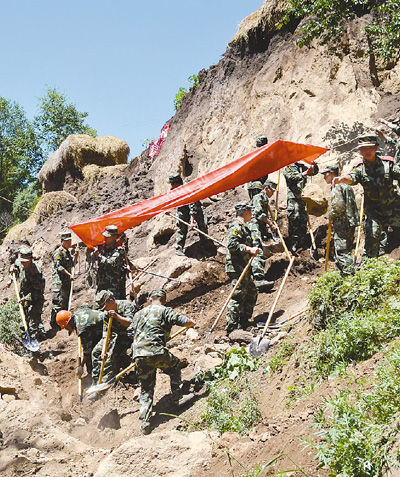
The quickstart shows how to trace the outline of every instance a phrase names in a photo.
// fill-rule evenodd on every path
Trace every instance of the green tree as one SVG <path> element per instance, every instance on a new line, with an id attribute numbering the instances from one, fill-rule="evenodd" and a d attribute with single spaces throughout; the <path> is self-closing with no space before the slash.
<path id="1" fill-rule="evenodd" d="M 48 88 L 45 95 L 39 98 L 39 113 L 34 120 L 35 129 L 46 157 L 56 150 L 64 139 L 73 134 L 87 134 L 96 138 L 97 131 L 84 122 L 89 113 L 85 112 L 79 112 L 74 104 L 63 94 L 59 92 L 54 88 Z"/>
<path id="2" fill-rule="evenodd" d="M 20 223 L 26 220 L 37 203 L 38 202 L 39 194 L 37 183 L 33 183 L 19 190 L 15 196 L 12 207 L 12 213 L 15 221 Z"/>

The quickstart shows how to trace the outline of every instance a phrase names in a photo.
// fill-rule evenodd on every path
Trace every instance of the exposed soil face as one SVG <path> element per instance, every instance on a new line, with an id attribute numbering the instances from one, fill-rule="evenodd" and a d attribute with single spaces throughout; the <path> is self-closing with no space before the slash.
<path id="1" fill-rule="evenodd" d="M 351 141 L 323 157 L 321 163 L 333 162 L 347 153 L 345 164 L 354 159 L 354 139 L 366 128 L 375 126 L 375 118 L 398 115 L 400 106 L 393 93 L 399 83 L 399 65 L 388 71 L 371 71 L 370 61 L 359 55 L 359 28 L 362 18 L 350 25 L 348 41 L 340 56 L 333 56 L 320 47 L 300 51 L 293 44 L 293 24 L 284 32 L 276 33 L 271 27 L 272 17 L 283 3 L 277 0 L 264 5 L 265 13 L 249 22 L 248 35 L 240 35 L 229 46 L 225 56 L 219 63 L 200 73 L 200 85 L 184 98 L 182 105 L 172 120 L 169 135 L 160 155 L 150 162 L 145 151 L 131 161 L 122 175 L 106 176 L 92 183 L 67 174 L 62 187 L 78 199 L 37 226 L 25 239 L 0 246 L 1 299 L 12 297 L 12 288 L 6 289 L 7 273 L 10 260 L 21 242 L 31 245 L 46 278 L 45 302 L 43 320 L 48 329 L 51 309 L 51 270 L 52 252 L 58 244 L 59 232 L 68 226 L 166 191 L 168 173 L 179 170 L 190 179 L 216 168 L 252 150 L 256 135 L 320 144 L 325 137 L 334 144 Z M 275 465 L 276 470 L 293 469 L 295 464 L 312 476 L 328 476 L 328 471 L 317 468 L 314 451 L 298 440 L 312 433 L 311 421 L 318 405 L 343 384 L 331 379 L 310 395 L 290 405 L 290 387 L 299 384 L 302 370 L 293 364 L 271 378 L 260 369 L 255 373 L 263 419 L 247 437 L 233 433 L 208 436 L 201 432 L 181 432 L 183 424 L 179 417 L 194 422 L 204 406 L 205 390 L 199 390 L 195 400 L 182 409 L 174 408 L 168 396 L 169 384 L 166 375 L 158 374 L 155 398 L 154 430 L 149 437 L 140 435 L 138 416 L 138 390 L 129 375 L 93 403 L 77 404 L 77 379 L 75 374 L 77 347 L 76 337 L 60 331 L 53 339 L 43 342 L 37 359 L 23 358 L 0 346 L 0 474 L 6 476 L 155 476 L 241 476 L 248 469 L 284 454 Z M 206 362 L 219 362 L 217 353 L 232 346 L 225 334 L 223 317 L 213 333 L 207 355 L 204 347 L 205 337 L 231 289 L 224 270 L 224 247 L 210 243 L 201 251 L 196 231 L 189 231 L 185 257 L 175 256 L 174 245 L 176 228 L 174 218 L 158 216 L 127 232 L 130 258 L 135 265 L 142 267 L 155 260 L 149 271 L 180 279 L 181 284 L 145 274 L 138 282 L 141 286 L 139 300 L 144 302 L 152 288 L 164 286 L 171 306 L 196 320 L 196 335 L 180 335 L 170 343 L 171 352 L 189 361 L 183 372 L 184 381 L 189 381 Z M 306 249 L 297 257 L 274 314 L 273 321 L 282 321 L 305 308 L 307 295 L 314 279 L 324 271 L 327 218 L 311 217 L 320 259 L 316 261 Z M 226 230 L 234 216 L 234 203 L 249 198 L 243 186 L 203 202 L 209 221 L 209 234 L 221 242 L 225 241 Z M 276 281 L 272 292 L 259 295 L 250 332 L 260 335 L 255 325 L 267 317 L 288 265 L 287 256 L 271 242 L 267 246 L 267 278 Z M 284 330 L 271 330 L 268 336 L 276 341 L 268 353 L 272 358 L 287 331 L 298 347 L 307 340 L 313 331 L 303 319 Z M 85 301 L 92 303 L 94 291 L 85 284 L 85 249 L 81 246 L 81 258 L 74 287 L 73 309 Z M 279 224 L 287 237 L 286 190 L 283 178 L 279 195 Z M 355 367 L 355 372 L 366 377 L 373 372 L 376 358 Z M 391 258 L 400 258 L 399 235 L 391 230 Z M 89 377 L 84 376 L 84 389 L 90 385 Z M 226 447 L 237 460 L 228 459 Z M 324 188 L 320 177 L 312 181 Z"/>

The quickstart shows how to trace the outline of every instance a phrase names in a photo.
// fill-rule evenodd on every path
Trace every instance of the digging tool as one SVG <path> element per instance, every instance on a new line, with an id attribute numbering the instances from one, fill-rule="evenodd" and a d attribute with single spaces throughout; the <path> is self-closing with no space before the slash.
<path id="1" fill-rule="evenodd" d="M 173 339 L 174 338 L 188 329 L 190 328 L 184 327 L 183 327 L 172 335 L 170 336 L 169 340 Z"/>
<path id="2" fill-rule="evenodd" d="M 108 389 L 113 383 L 117 381 L 124 375 L 130 371 L 135 367 L 135 363 L 131 363 L 130 365 L 125 368 L 121 371 L 115 376 L 108 381 L 104 383 L 97 384 L 92 386 L 86 390 L 86 394 L 90 394 L 99 392 Z"/>
<path id="3" fill-rule="evenodd" d="M 202 231 L 198 228 L 183 220 L 178 217 L 174 216 L 171 214 L 167 212 L 166 211 L 166 215 L 177 220 L 186 225 L 189 227 L 193 228 L 195 230 L 199 233 L 216 243 L 221 246 L 225 248 L 226 248 L 226 245 L 218 240 L 212 237 L 206 233 Z"/>
<path id="4" fill-rule="evenodd" d="M 314 260 L 318 260 L 318 250 L 316 246 L 315 239 L 311 224 L 310 217 L 308 209 L 308 203 L 307 205 L 306 212 L 307 216 L 307 220 L 312 244 L 309 250 L 311 256 Z"/>
<path id="5" fill-rule="evenodd" d="M 330 247 L 332 228 L 330 221 L 328 227 L 327 242 L 325 260 L 325 272 L 327 272 L 329 264 L 329 257 Z"/>
<path id="6" fill-rule="evenodd" d="M 207 334 L 206 335 L 205 344 L 209 343 L 209 341 L 211 334 L 214 330 L 217 323 L 221 317 L 227 307 L 228 304 L 244 277 L 251 266 L 252 262 L 256 255 L 253 255 L 250 259 L 246 266 L 243 270 L 236 284 L 229 295 L 225 302 L 223 306 Z"/>
<path id="7" fill-rule="evenodd" d="M 359 248 L 360 243 L 362 226 L 364 215 L 364 199 L 365 197 L 363 193 L 362 195 L 360 213 L 360 220 L 358 232 L 357 237 L 355 252 L 354 259 L 354 265 L 357 265 L 357 261 Z"/>
<path id="8" fill-rule="evenodd" d="M 255 357 L 259 357 L 267 351 L 269 347 L 269 340 L 264 338 L 269 326 L 270 322 L 275 311 L 276 306 L 292 267 L 295 257 L 293 256 L 290 261 L 289 265 L 286 272 L 276 296 L 266 322 L 261 336 L 257 338 L 253 338 L 250 343 L 249 350 L 251 355 Z"/>
<path id="9" fill-rule="evenodd" d="M 180 285 L 181 281 L 180 280 L 170 277 L 159 274 L 142 269 L 136 269 L 138 270 L 144 273 L 144 274 L 148 274 L 154 276 L 163 278 L 168 280 L 178 282 Z"/>
<path id="10" fill-rule="evenodd" d="M 82 338 L 78 337 L 78 367 L 82 367 L 82 359 L 83 361 L 82 352 L 82 344 L 81 339 Z M 82 402 L 82 376 L 79 376 L 78 379 L 78 404 L 81 404 Z"/>
<path id="11" fill-rule="evenodd" d="M 278 216 L 278 205 L 279 191 L 280 185 L 281 171 L 279 168 L 278 172 L 277 185 L 276 189 L 275 208 L 275 213 L 274 218 L 276 223 Z"/>
<path id="12" fill-rule="evenodd" d="M 25 314 L 22 304 L 20 302 L 20 297 L 17 283 L 16 279 L 15 272 L 11 273 L 15 289 L 15 291 L 19 307 L 20 314 L 22 319 L 24 328 L 26 333 L 25 338 L 22 339 L 22 343 L 25 348 L 29 351 L 34 352 L 38 351 L 40 346 L 38 342 L 35 338 L 31 338 L 30 336 Z"/>
<path id="13" fill-rule="evenodd" d="M 113 319 L 112 316 L 109 316 L 109 321 L 108 325 L 106 338 L 104 343 L 103 346 L 102 354 L 103 354 L 101 367 L 98 382 L 98 384 L 101 384 L 103 376 L 106 359 L 106 354 L 107 354 L 110 337 L 111 334 L 112 322 Z"/>
<path id="14" fill-rule="evenodd" d="M 279 323 L 273 324 L 269 326 L 269 329 L 278 329 L 288 322 L 293 320 L 293 319 L 297 318 L 306 312 L 304 310 L 295 314 Z"/>
<path id="15" fill-rule="evenodd" d="M 275 222 L 277 221 L 272 219 L 275 226 L 277 227 L 277 231 L 281 242 L 288 257 L 289 261 L 291 260 L 292 256 L 289 251 L 286 244 L 277 222 Z M 268 208 L 271 219 L 273 216 L 273 214 L 270 206 L 268 203 Z"/>
<path id="16" fill-rule="evenodd" d="M 73 280 L 71 280 L 71 285 L 69 297 L 68 304 L 68 311 L 72 310 L 71 309 L 72 300 L 73 292 Z M 74 274 L 75 266 L 73 266 L 71 270 L 71 275 L 74 279 Z"/>
<path id="17" fill-rule="evenodd" d="M 141 269 L 140 273 L 138 273 L 134 276 L 132 278 L 132 282 L 133 282 L 139 279 L 150 267 L 152 265 L 157 261 L 157 258 L 155 258 L 147 265 L 142 269 Z"/>

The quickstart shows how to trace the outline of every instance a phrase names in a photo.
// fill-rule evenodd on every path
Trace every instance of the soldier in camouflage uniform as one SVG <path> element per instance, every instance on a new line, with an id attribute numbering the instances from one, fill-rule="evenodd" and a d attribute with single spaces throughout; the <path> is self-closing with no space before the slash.
<path id="1" fill-rule="evenodd" d="M 60 329 L 56 322 L 56 316 L 59 310 L 67 310 L 73 277 L 71 273 L 73 266 L 76 261 L 77 253 L 73 257 L 70 251 L 72 243 L 71 232 L 61 232 L 61 246 L 57 247 L 57 248 L 53 255 L 52 280 L 52 307 L 50 323 L 52 329 L 56 332 Z"/>
<path id="2" fill-rule="evenodd" d="M 369 258 L 383 255 L 384 251 L 381 246 L 382 235 L 386 230 L 388 226 L 400 227 L 400 198 L 397 185 L 394 181 L 400 181 L 400 165 L 394 162 L 393 157 L 383 157 L 377 152 L 378 142 L 376 135 L 368 135 L 359 138 L 359 147 L 363 160 L 355 164 L 350 173 L 333 179 L 333 184 L 345 183 L 351 185 L 361 184 L 364 190 L 365 228 L 365 243 L 364 256 Z"/>
<path id="3" fill-rule="evenodd" d="M 72 313 L 71 311 L 61 310 L 57 313 L 56 319 L 58 326 L 62 329 L 67 329 L 70 335 L 74 330 L 81 339 L 83 355 L 81 366 L 78 366 L 77 371 L 78 376 L 81 377 L 83 373 L 83 367 L 86 363 L 86 367 L 88 374 L 92 374 L 92 351 L 96 344 L 101 340 L 102 334 L 103 321 L 104 313 L 98 310 L 92 310 L 86 302 L 80 306 Z"/>
<path id="4" fill-rule="evenodd" d="M 400 117 L 391 122 L 387 121 L 383 119 L 379 119 L 379 121 L 387 126 L 397 135 L 397 139 L 387 136 L 380 131 L 377 131 L 377 134 L 383 139 L 390 144 L 394 146 L 395 152 L 394 159 L 396 163 L 400 161 Z"/>
<path id="5" fill-rule="evenodd" d="M 250 205 L 246 203 L 239 203 L 235 207 L 237 217 L 228 229 L 227 236 L 227 245 L 225 270 L 231 281 L 232 289 L 235 286 L 243 270 L 246 266 L 252 255 L 256 255 L 262 251 L 259 248 L 254 246 L 252 236 L 247 224 L 251 219 L 252 214 Z M 240 327 L 244 329 L 248 326 L 257 298 L 258 292 L 253 280 L 253 276 L 251 267 L 242 280 L 227 306 L 226 319 L 226 330 L 228 334 L 234 330 Z"/>
<path id="6" fill-rule="evenodd" d="M 246 188 L 248 191 L 249 196 L 250 200 L 259 192 L 258 187 L 258 183 L 257 186 L 253 185 L 257 182 L 261 182 L 262 186 L 268 178 L 268 174 L 258 179 L 256 181 L 252 181 L 246 184 Z M 260 136 L 256 138 L 256 147 L 258 148 L 268 144 L 268 138 L 265 136 Z"/>
<path id="7" fill-rule="evenodd" d="M 352 256 L 352 250 L 354 246 L 354 235 L 355 229 L 359 224 L 359 216 L 353 189 L 348 184 L 337 184 L 331 188 L 330 197 L 330 211 L 329 218 L 333 231 L 335 258 L 336 266 L 343 276 L 349 275 L 354 273 L 354 268 Z M 337 166 L 329 165 L 320 173 L 324 175 L 325 182 L 331 185 L 333 178 L 339 176 L 339 170 Z"/>
<path id="8" fill-rule="evenodd" d="M 108 325 L 110 316 L 113 318 L 110 337 L 103 375 L 102 382 L 107 382 L 119 372 L 119 370 L 129 365 L 129 359 L 126 353 L 131 345 L 131 340 L 128 336 L 127 329 L 132 322 L 135 313 L 137 309 L 133 303 L 127 300 L 115 300 L 114 295 L 109 290 L 103 290 L 96 295 L 94 308 L 105 312 L 104 315 L 102 339 L 97 343 L 92 352 L 93 369 L 92 374 L 93 382 L 98 382 L 101 367 L 103 342 L 107 334 Z"/>
<path id="9" fill-rule="evenodd" d="M 127 266 L 126 262 L 124 249 L 115 245 L 118 238 L 118 230 L 115 225 L 107 226 L 103 234 L 105 241 L 104 245 L 96 248 L 92 254 L 97 258 L 98 265 L 96 281 L 96 294 L 102 290 L 108 290 L 112 292 L 116 299 L 125 299 L 126 297 L 125 285 L 126 267 Z"/>
<path id="10" fill-rule="evenodd" d="M 250 229 L 253 241 L 253 245 L 263 251 L 263 241 L 268 240 L 271 236 L 270 232 L 267 229 L 267 224 L 276 234 L 277 228 L 269 216 L 269 198 L 271 198 L 276 189 L 276 183 L 268 179 L 264 182 L 264 188 L 261 183 L 256 181 L 252 184 L 254 184 L 261 189 L 258 194 L 254 196 L 251 202 L 252 212 L 252 217 L 251 221 L 247 223 L 247 227 Z M 252 271 L 256 286 L 259 292 L 271 289 L 274 283 L 275 282 L 265 281 L 265 273 L 264 275 L 266 261 L 262 253 L 260 253 L 253 259 L 252 266 Z"/>
<path id="11" fill-rule="evenodd" d="M 156 370 L 160 369 L 170 377 L 170 381 L 172 396 L 175 402 L 179 402 L 181 395 L 181 368 L 179 358 L 170 353 L 166 347 L 166 343 L 169 337 L 172 326 L 176 325 L 188 327 L 196 326 L 193 321 L 165 306 L 166 298 L 166 293 L 163 289 L 153 290 L 150 296 L 151 304 L 134 315 L 134 319 L 128 330 L 129 335 L 133 337 L 132 352 L 132 357 L 136 365 L 136 370 L 141 388 L 139 419 L 142 421 L 141 428 L 143 434 L 150 434 L 150 422 L 152 411 L 154 390 L 156 382 Z"/>
<path id="12" fill-rule="evenodd" d="M 307 247 L 308 240 L 307 233 L 307 218 L 306 205 L 302 198 L 302 193 L 307 181 L 307 176 L 312 176 L 317 174 L 319 170 L 317 164 L 309 167 L 297 162 L 286 167 L 283 171 L 287 186 L 287 209 L 288 225 L 289 241 L 291 250 L 294 254 L 298 249 Z"/>
<path id="13" fill-rule="evenodd" d="M 198 227 L 203 232 L 208 233 L 207 218 L 204 212 L 200 201 L 188 205 L 177 208 L 176 217 L 189 223 L 193 226 L 196 221 Z M 178 220 L 176 222 L 178 229 L 176 236 L 176 251 L 177 255 L 184 256 L 184 248 L 189 227 Z M 178 174 L 170 174 L 168 181 L 172 190 L 182 185 L 183 183 L 182 177 Z M 205 245 L 207 241 L 206 237 L 200 234 L 200 244 Z"/>
<path id="14" fill-rule="evenodd" d="M 10 272 L 15 274 L 20 283 L 19 295 L 20 293 L 20 302 L 23 306 L 26 317 L 27 324 L 31 335 L 40 341 L 45 339 L 46 335 L 41 317 L 44 300 L 45 279 L 43 274 L 35 262 L 33 262 L 32 250 L 26 246 L 19 247 L 19 257 L 15 263 L 10 267 Z"/>

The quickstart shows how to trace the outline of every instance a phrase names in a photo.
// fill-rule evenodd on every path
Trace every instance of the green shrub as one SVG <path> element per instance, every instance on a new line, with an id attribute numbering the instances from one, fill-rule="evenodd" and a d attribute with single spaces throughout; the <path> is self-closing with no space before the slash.
<path id="1" fill-rule="evenodd" d="M 317 456 L 321 464 L 329 466 L 332 471 L 332 475 L 339 475 L 343 477 L 380 477 L 390 466 L 399 464 L 399 451 L 395 449 L 400 429 L 399 415 L 400 411 L 400 375 L 398 371 L 400 366 L 400 344 L 396 343 L 380 365 L 372 383 L 361 386 L 358 380 L 358 391 L 345 390 L 338 393 L 334 398 L 327 400 L 319 410 L 315 420 L 316 426 L 319 430 L 318 434 L 323 440 L 315 446 L 318 452 Z"/>
<path id="2" fill-rule="evenodd" d="M 288 339 L 282 340 L 282 342 L 278 352 L 270 361 L 264 372 L 265 373 L 269 373 L 273 374 L 276 372 L 281 372 L 283 368 L 286 364 L 288 359 L 293 353 L 295 349 L 295 345 L 292 343 L 290 343 Z"/>
<path id="3" fill-rule="evenodd" d="M 0 342 L 7 345 L 11 345 L 19 347 L 20 340 L 21 336 L 21 331 L 20 327 L 22 324 L 21 318 L 19 312 L 17 301 L 13 299 L 0 306 Z"/>
<path id="4" fill-rule="evenodd" d="M 180 87 L 177 94 L 176 95 L 174 101 L 174 105 L 175 111 L 177 111 L 181 105 L 182 100 L 185 95 L 189 92 L 186 88 Z M 188 82 L 189 80 L 190 84 L 189 90 L 194 89 L 199 83 L 199 79 L 198 75 L 192 75 L 188 77 Z"/>
<path id="5" fill-rule="evenodd" d="M 37 188 L 35 184 L 31 184 L 31 185 L 19 190 L 13 202 L 13 206 L 12 211 L 15 221 L 18 223 L 24 222 L 27 219 L 37 203 L 39 198 L 39 194 Z"/>

